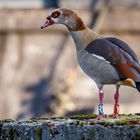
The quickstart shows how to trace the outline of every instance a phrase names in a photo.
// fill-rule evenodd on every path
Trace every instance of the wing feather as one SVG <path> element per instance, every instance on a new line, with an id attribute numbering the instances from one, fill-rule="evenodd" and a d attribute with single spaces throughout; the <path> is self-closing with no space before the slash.
<path id="1" fill-rule="evenodd" d="M 91 42 L 85 49 L 88 53 L 97 55 L 103 57 L 105 60 L 110 62 L 110 64 L 114 66 L 118 72 L 119 75 L 121 80 L 128 78 L 130 78 L 136 81 L 139 81 L 140 79 L 140 66 L 137 59 L 136 55 L 127 44 L 127 48 L 125 44 L 123 47 L 123 43 L 120 45 L 121 40 L 117 42 L 113 37 L 113 41 L 111 41 L 110 42 L 110 38 L 103 38 L 101 39 L 97 39 Z M 115 43 L 114 40 L 116 41 Z"/>
<path id="2" fill-rule="evenodd" d="M 106 37 L 105 39 L 116 45 L 126 52 L 126 53 L 130 54 L 133 58 L 134 60 L 138 62 L 138 59 L 135 53 L 128 45 L 129 44 L 127 44 L 123 41 L 117 38 L 113 37 Z"/>

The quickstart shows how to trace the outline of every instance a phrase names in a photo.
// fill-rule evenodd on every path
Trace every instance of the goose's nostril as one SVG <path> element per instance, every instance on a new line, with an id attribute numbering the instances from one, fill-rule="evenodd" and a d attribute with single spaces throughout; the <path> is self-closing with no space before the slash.
<path id="1" fill-rule="evenodd" d="M 48 20 L 51 20 L 51 17 L 47 17 Z"/>

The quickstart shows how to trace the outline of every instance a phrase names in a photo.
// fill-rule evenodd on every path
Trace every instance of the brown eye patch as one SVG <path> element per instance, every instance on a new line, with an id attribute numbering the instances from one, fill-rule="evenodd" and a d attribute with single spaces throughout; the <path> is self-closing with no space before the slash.
<path id="1" fill-rule="evenodd" d="M 53 12 L 51 16 L 54 18 L 56 18 L 60 16 L 60 12 L 56 11 L 54 12 Z"/>

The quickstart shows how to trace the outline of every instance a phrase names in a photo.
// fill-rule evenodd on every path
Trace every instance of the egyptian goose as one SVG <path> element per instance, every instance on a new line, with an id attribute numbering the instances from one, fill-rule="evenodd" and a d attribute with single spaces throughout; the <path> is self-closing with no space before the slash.
<path id="1" fill-rule="evenodd" d="M 116 92 L 114 96 L 115 102 L 114 107 L 113 118 L 117 118 L 119 114 L 119 89 L 121 85 L 124 85 L 136 88 L 140 93 L 140 65 L 137 57 L 133 50 L 124 42 L 117 38 L 113 37 L 105 37 L 101 36 L 92 30 L 87 27 L 79 16 L 73 11 L 68 9 L 62 8 L 60 9 L 56 9 L 48 14 L 46 22 L 41 26 L 41 30 L 42 29 L 54 24 L 61 24 L 65 25 L 68 29 L 75 43 L 76 48 L 77 52 L 77 59 L 79 64 L 84 72 L 91 78 L 95 81 L 99 90 L 99 103 L 98 107 L 99 115 L 97 119 L 103 118 L 105 117 L 103 109 L 103 95 L 104 97 L 103 86 L 105 85 L 109 85 L 111 84 L 116 85 Z"/>

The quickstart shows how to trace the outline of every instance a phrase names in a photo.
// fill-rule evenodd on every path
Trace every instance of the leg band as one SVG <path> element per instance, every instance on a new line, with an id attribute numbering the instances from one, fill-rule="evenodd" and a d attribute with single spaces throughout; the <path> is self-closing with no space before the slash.
<path id="1" fill-rule="evenodd" d="M 103 108 L 103 104 L 99 104 L 98 107 L 99 115 L 104 114 Z"/>

